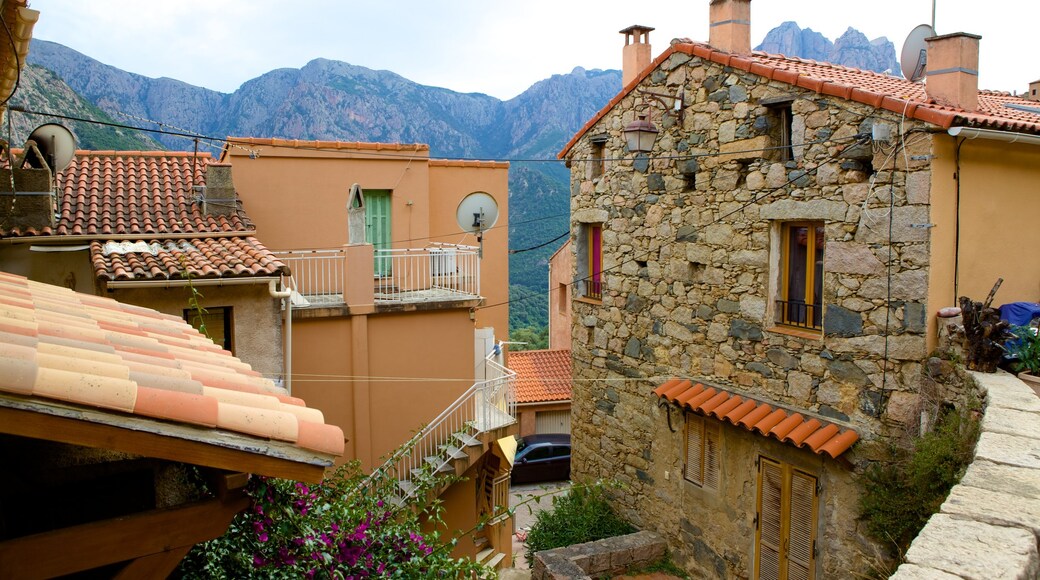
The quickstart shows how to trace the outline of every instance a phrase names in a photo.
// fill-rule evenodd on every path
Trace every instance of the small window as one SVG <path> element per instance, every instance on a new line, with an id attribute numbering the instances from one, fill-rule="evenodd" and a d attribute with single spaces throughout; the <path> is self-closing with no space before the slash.
<path id="1" fill-rule="evenodd" d="M 193 327 L 201 333 L 226 350 L 234 354 L 232 335 L 232 307 L 211 307 L 200 310 L 188 309 L 183 310 L 183 318 Z"/>
<path id="2" fill-rule="evenodd" d="M 719 486 L 720 464 L 720 442 L 721 432 L 719 423 L 694 413 L 686 413 L 686 456 L 684 476 L 687 480 L 706 489 L 717 490 Z"/>
<path id="3" fill-rule="evenodd" d="M 760 456 L 759 463 L 756 529 L 755 578 L 761 580 L 813 579 L 815 575 L 815 546 L 818 511 L 817 478 L 790 465 Z"/>
<path id="4" fill-rule="evenodd" d="M 600 135 L 596 135 L 590 138 L 591 152 L 591 157 L 589 161 L 589 178 L 594 180 L 599 178 L 604 174 L 606 165 L 606 153 L 605 148 L 607 137 L 604 133 Z"/>
<path id="5" fill-rule="evenodd" d="M 770 113 L 769 124 L 769 134 L 772 138 L 775 153 L 770 157 L 779 161 L 788 161 L 794 159 L 794 153 L 792 139 L 793 127 L 792 96 L 783 96 L 778 98 L 762 100 L 762 104 L 768 108 Z"/>
<path id="6" fill-rule="evenodd" d="M 584 298 L 597 301 L 602 300 L 602 223 L 586 223 L 581 226 L 580 234 L 578 238 L 577 269 L 578 280 L 576 285 Z"/>
<path id="7" fill-rule="evenodd" d="M 780 296 L 776 303 L 776 322 L 780 324 L 813 330 L 821 329 L 822 311 L 822 292 L 824 249 L 824 226 L 822 222 L 792 222 L 781 224 L 781 277 Z"/>
<path id="8" fill-rule="evenodd" d="M 568 288 L 566 284 L 559 284 L 558 288 L 557 305 L 559 314 L 566 314 L 568 310 L 568 297 L 567 292 Z"/>

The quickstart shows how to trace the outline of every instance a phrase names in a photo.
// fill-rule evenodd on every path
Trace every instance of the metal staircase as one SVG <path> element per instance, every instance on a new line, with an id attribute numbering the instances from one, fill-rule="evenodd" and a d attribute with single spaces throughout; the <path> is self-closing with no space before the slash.
<path id="1" fill-rule="evenodd" d="M 483 452 L 483 444 L 479 435 L 500 429 L 516 422 L 514 389 L 515 373 L 495 361 L 496 353 L 491 353 L 485 360 L 487 380 L 477 382 L 391 456 L 367 478 L 356 491 L 363 492 L 376 486 L 396 480 L 393 502 L 399 507 L 405 506 L 421 486 L 416 483 L 420 478 L 455 472 L 460 463 L 463 470 Z"/>

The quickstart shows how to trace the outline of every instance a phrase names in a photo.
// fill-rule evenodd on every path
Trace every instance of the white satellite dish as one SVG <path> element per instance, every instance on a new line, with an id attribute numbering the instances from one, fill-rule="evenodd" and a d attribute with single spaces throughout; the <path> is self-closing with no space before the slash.
<path id="1" fill-rule="evenodd" d="M 900 56 L 900 63 L 903 76 L 908 80 L 915 82 L 922 79 L 926 75 L 927 63 L 927 46 L 926 39 L 936 36 L 934 28 L 928 24 L 922 24 L 915 27 L 905 39 Z"/>
<path id="2" fill-rule="evenodd" d="M 70 164 L 75 154 L 75 138 L 71 131 L 62 125 L 52 123 L 48 123 L 39 126 L 29 135 L 29 139 L 35 142 L 37 148 L 52 172 L 57 172 L 62 170 Z"/>
<path id="3" fill-rule="evenodd" d="M 467 195 L 459 204 L 456 216 L 458 224 L 463 231 L 480 234 L 481 232 L 489 229 L 494 226 L 498 218 L 498 204 L 490 194 L 483 192 L 474 192 Z"/>

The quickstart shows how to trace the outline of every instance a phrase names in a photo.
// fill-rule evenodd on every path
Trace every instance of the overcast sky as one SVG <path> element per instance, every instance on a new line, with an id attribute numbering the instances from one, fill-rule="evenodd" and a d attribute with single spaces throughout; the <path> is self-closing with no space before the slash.
<path id="1" fill-rule="evenodd" d="M 491 0 L 159 0 L 30 0 L 31 7 L 42 12 L 33 37 L 57 42 L 120 69 L 152 77 L 169 77 L 223 92 L 232 92 L 246 81 L 279 67 L 299 68 L 318 56 L 371 68 L 393 71 L 415 82 L 462 92 L 480 92 L 504 99 L 513 98 L 535 82 L 576 68 L 620 69 L 623 38 L 617 31 L 634 24 L 656 27 L 650 38 L 655 57 L 677 36 L 707 41 L 708 0 L 601 0 L 597 1 L 535 0 L 504 2 Z M 936 25 L 937 33 L 968 32 L 981 35 L 980 88 L 1023 92 L 1040 74 L 1035 37 L 1040 15 L 1040 0 L 937 0 Z M 932 0 L 752 0 L 752 43 L 757 46 L 769 30 L 790 19 L 833 40 L 852 26 L 871 39 L 883 36 L 894 42 L 897 56 L 912 27 L 932 20 Z"/>

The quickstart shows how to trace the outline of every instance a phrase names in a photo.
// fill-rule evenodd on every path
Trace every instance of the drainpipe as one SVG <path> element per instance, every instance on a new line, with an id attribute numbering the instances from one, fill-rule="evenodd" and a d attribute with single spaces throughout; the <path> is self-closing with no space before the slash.
<path id="1" fill-rule="evenodd" d="M 283 351 L 283 364 L 285 371 L 285 384 L 288 394 L 292 396 L 291 383 L 291 372 L 292 366 L 291 362 L 292 350 L 292 301 L 291 297 L 292 293 L 291 287 L 281 291 L 276 290 L 277 279 L 269 281 L 269 292 L 272 297 L 284 300 L 286 311 L 286 324 L 285 322 L 286 334 L 285 345 Z"/>

